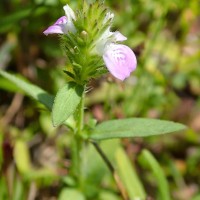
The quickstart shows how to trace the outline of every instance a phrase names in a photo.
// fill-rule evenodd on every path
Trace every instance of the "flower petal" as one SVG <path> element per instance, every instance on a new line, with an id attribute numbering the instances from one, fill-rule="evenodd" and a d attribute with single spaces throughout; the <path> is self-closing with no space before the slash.
<path id="1" fill-rule="evenodd" d="M 127 37 L 126 37 L 118 31 L 115 31 L 114 33 L 113 31 L 113 35 L 116 41 L 123 41 L 127 40 Z"/>
<path id="2" fill-rule="evenodd" d="M 71 21 L 73 20 L 71 19 L 76 20 L 75 13 L 74 12 L 68 4 L 63 7 L 63 8 L 67 17 L 69 21 Z"/>
<path id="3" fill-rule="evenodd" d="M 110 27 L 108 27 L 96 42 L 96 49 L 98 54 L 101 55 L 103 54 L 105 47 L 106 46 L 112 43 L 113 43 L 120 41 L 124 41 L 128 39 L 118 31 L 112 32 L 110 31 Z"/>
<path id="4" fill-rule="evenodd" d="M 49 27 L 43 32 L 45 35 L 52 34 L 62 34 L 66 33 L 66 26 L 68 21 L 66 16 L 63 16 L 59 18 L 53 25 Z"/>
<path id="5" fill-rule="evenodd" d="M 114 13 L 108 12 L 107 12 L 105 17 L 103 21 L 103 24 L 107 23 L 110 19 L 112 21 L 114 17 Z"/>
<path id="6" fill-rule="evenodd" d="M 126 45 L 118 44 L 110 43 L 112 44 L 107 45 L 104 52 L 103 57 L 104 63 L 105 61 L 106 66 L 112 75 L 121 80 L 123 80 L 131 75 L 129 74 L 136 69 L 137 63 L 136 57 L 132 50 L 127 46 Z"/>

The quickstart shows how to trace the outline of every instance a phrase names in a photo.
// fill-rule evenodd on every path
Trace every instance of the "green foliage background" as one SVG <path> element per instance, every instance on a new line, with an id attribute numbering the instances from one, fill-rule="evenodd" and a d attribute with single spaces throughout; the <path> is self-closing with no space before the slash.
<path id="1" fill-rule="evenodd" d="M 115 141 L 102 142 L 103 148 L 113 162 L 121 163 L 118 150 L 119 145 L 123 147 L 132 163 L 124 164 L 119 170 L 132 167 L 137 171 L 147 194 L 154 199 L 160 199 L 158 189 L 160 179 L 154 179 L 155 172 L 148 169 L 148 164 L 144 161 L 150 159 L 147 153 L 141 151 L 145 148 L 150 150 L 158 161 L 169 184 L 171 198 L 181 200 L 200 199 L 200 150 L 199 146 L 200 138 L 200 39 L 200 0 L 185 1 L 181 0 L 170 1 L 166 0 L 138 0 L 112 1 L 107 0 L 106 3 L 115 14 L 113 30 L 119 30 L 129 39 L 125 42 L 136 53 L 138 60 L 138 69 L 123 83 L 113 79 L 110 75 L 91 81 L 90 86 L 93 90 L 88 92 L 87 97 L 86 122 L 93 116 L 100 122 L 105 120 L 128 117 L 145 117 L 165 119 L 186 123 L 190 128 L 182 133 L 157 137 L 143 138 Z M 41 106 L 23 95 L 17 87 L 0 77 L 0 143 L 2 147 L 0 151 L 0 164 L 1 168 L 0 185 L 0 199 L 11 199 L 16 200 L 26 199 L 33 194 L 32 199 L 64 199 L 66 195 L 73 199 L 86 199 L 111 200 L 118 200 L 117 190 L 109 172 L 92 148 L 87 149 L 83 171 L 86 176 L 79 194 L 76 189 L 76 184 L 69 174 L 73 174 L 69 169 L 71 157 L 70 147 L 73 141 L 68 131 L 62 127 L 56 129 L 52 127 L 49 113 Z M 0 6 L 0 69 L 7 70 L 24 76 L 31 81 L 53 94 L 65 83 L 66 77 L 63 70 L 68 63 L 59 45 L 59 38 L 55 36 L 45 37 L 42 32 L 58 18 L 65 14 L 62 8 L 67 2 L 74 9 L 82 5 L 82 1 L 48 0 L 13 0 L 9 1 L 3 0 Z"/>

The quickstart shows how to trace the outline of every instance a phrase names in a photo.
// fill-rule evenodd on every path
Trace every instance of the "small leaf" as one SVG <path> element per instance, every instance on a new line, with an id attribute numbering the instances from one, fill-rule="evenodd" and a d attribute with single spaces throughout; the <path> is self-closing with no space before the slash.
<path id="1" fill-rule="evenodd" d="M 26 94 L 30 96 L 44 105 L 50 110 L 52 109 L 53 101 L 54 97 L 53 96 L 49 94 L 45 91 L 37 86 L 28 82 L 26 81 L 28 80 L 24 80 L 21 78 L 17 77 L 17 75 L 13 75 L 5 71 L 0 70 L 0 75 L 7 79 L 13 83 L 26 93 Z"/>
<path id="2" fill-rule="evenodd" d="M 73 82 L 69 82 L 69 83 L 60 89 L 57 94 L 53 105 L 52 116 L 53 125 L 56 126 L 60 125 L 61 124 L 71 116 L 75 111 L 77 107 L 80 102 L 84 89 L 84 87 Z"/>
<path id="3" fill-rule="evenodd" d="M 159 199 L 166 200 L 171 200 L 170 195 L 169 186 L 167 180 L 163 171 L 161 167 L 157 161 L 151 153 L 147 150 L 143 150 L 140 156 L 140 158 L 146 162 L 148 164 L 152 171 L 155 177 L 157 184 L 158 182 L 157 186 L 160 193 L 160 195 Z"/>
<path id="4" fill-rule="evenodd" d="M 70 78 L 74 79 L 75 78 L 74 74 L 69 71 L 65 70 L 62 71 L 70 77 Z"/>
<path id="5" fill-rule="evenodd" d="M 186 129 L 186 126 L 182 124 L 169 121 L 155 119 L 137 118 L 127 118 L 129 119 L 111 120 L 106 122 L 100 123 L 102 124 L 97 125 L 93 132 L 90 136 L 91 139 L 98 140 L 102 140 L 114 138 L 118 138 L 137 137 L 144 137 L 148 136 L 164 134 L 179 131 Z"/>
<path id="6" fill-rule="evenodd" d="M 127 190 L 129 196 L 131 200 L 142 199 L 140 200 L 145 199 L 146 195 L 142 184 L 134 168 L 134 167 L 129 160 L 126 154 L 122 148 L 119 148 L 116 152 L 117 169 L 119 172 L 119 174 Z"/>
<path id="7" fill-rule="evenodd" d="M 68 200 L 66 199 L 71 200 L 85 200 L 85 198 L 81 192 L 77 190 L 73 189 L 63 189 L 60 194 L 59 198 L 57 199 L 62 200 Z"/>

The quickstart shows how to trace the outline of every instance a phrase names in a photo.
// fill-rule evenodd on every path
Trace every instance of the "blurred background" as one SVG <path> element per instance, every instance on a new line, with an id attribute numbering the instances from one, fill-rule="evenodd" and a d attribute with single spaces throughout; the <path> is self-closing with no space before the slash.
<path id="1" fill-rule="evenodd" d="M 181 0 L 126 0 L 122 1 L 116 0 L 105 0 L 106 4 L 115 15 L 113 31 L 118 30 L 125 35 L 128 39 L 125 43 L 132 48 L 137 56 L 138 62 L 137 70 L 123 83 L 115 79 L 108 74 L 100 79 L 91 81 L 90 86 L 92 90 L 88 92 L 87 98 L 86 121 L 93 117 L 99 122 L 110 119 L 130 117 L 145 117 L 171 120 L 183 123 L 189 127 L 186 131 L 179 133 L 147 138 L 126 139 L 109 143 L 109 141 L 102 144 L 107 154 L 113 154 L 110 149 L 117 145 L 123 146 L 133 166 L 138 172 L 140 178 L 150 199 L 157 199 L 157 187 L 159 183 L 155 181 L 152 172 L 147 170 L 138 157 L 142 149 L 146 148 L 150 150 L 162 167 L 169 184 L 171 198 L 179 200 L 200 200 L 200 83 L 200 0 L 194 0 L 185 1 Z M 68 129 L 61 127 L 56 129 L 52 127 L 50 115 L 42 106 L 24 95 L 15 85 L 0 77 L 0 186 L 0 199 L 9 200 L 37 199 L 42 200 L 57 200 L 63 188 L 74 186 L 73 179 L 69 175 L 71 153 L 70 148 L 72 138 L 67 133 Z M 75 10 L 82 5 L 82 0 L 73 1 L 61 0 L 1 0 L 0 9 L 0 68 L 24 76 L 31 82 L 38 85 L 53 94 L 67 81 L 63 70 L 66 66 L 67 60 L 59 45 L 59 37 L 52 35 L 47 37 L 42 33 L 47 27 L 55 22 L 59 17 L 64 15 L 63 7 L 67 2 Z M 115 200 L 120 199 L 109 172 L 100 159 L 95 161 L 86 171 L 96 179 L 88 178 L 84 191 L 88 199 L 94 200 Z M 95 153 L 91 150 L 91 155 Z"/>

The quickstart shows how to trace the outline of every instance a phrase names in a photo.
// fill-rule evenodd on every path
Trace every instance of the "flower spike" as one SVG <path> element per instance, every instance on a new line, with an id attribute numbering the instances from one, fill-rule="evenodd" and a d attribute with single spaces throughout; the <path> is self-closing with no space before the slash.
<path id="1" fill-rule="evenodd" d="M 97 77 L 105 72 L 106 70 L 102 68 L 104 62 L 106 67 L 111 74 L 115 77 L 123 81 L 125 79 L 130 76 L 131 72 L 135 70 L 137 65 L 136 57 L 133 51 L 127 46 L 119 43 L 128 39 L 118 31 L 113 32 L 111 31 L 112 23 L 114 18 L 114 14 L 106 11 L 108 10 L 97 0 L 94 4 L 84 4 L 82 12 L 77 12 L 76 16 L 74 12 L 68 5 L 64 6 L 65 15 L 60 18 L 51 26 L 44 31 L 44 35 L 53 34 L 65 34 L 62 38 L 63 44 L 64 49 L 65 49 L 73 68 L 74 69 L 66 70 L 67 74 L 78 82 L 87 82 L 91 78 Z M 69 35 L 69 32 L 74 33 Z"/>

